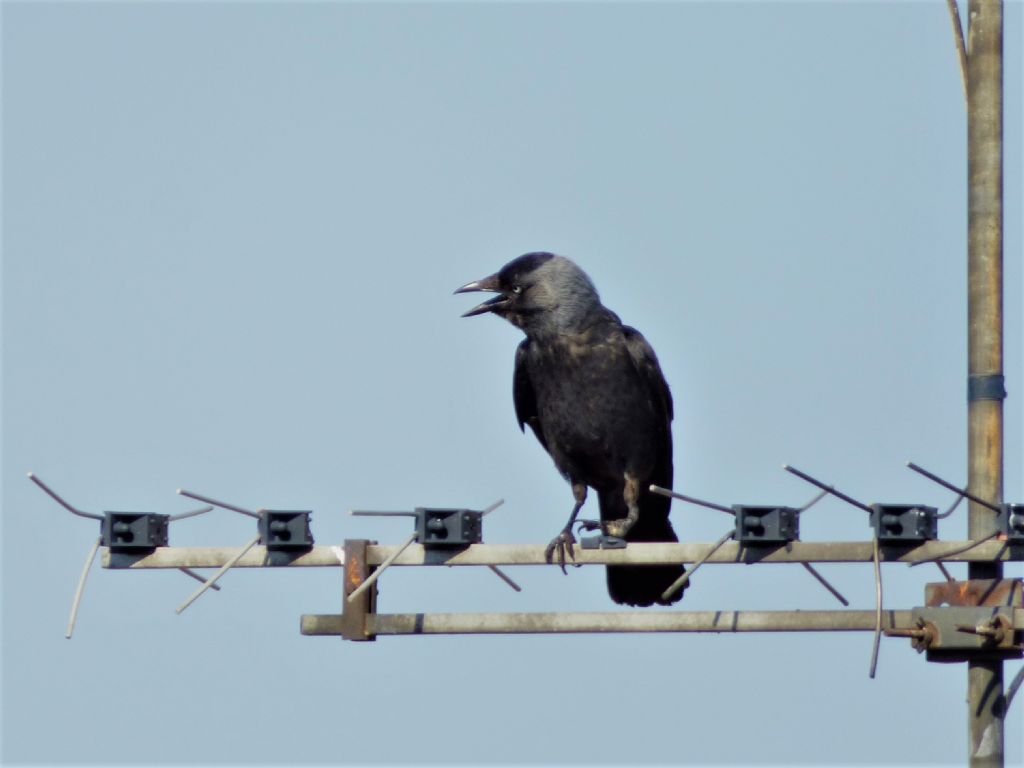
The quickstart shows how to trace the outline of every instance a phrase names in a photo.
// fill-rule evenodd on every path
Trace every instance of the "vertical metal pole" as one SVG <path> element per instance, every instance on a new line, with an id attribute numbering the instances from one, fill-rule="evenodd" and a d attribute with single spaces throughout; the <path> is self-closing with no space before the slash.
<path id="1" fill-rule="evenodd" d="M 1002 230 L 1002 175 L 1003 5 L 1001 0 L 970 0 L 968 16 L 968 465 L 968 487 L 972 494 L 997 504 L 1003 500 L 1003 405 Z M 968 692 L 969 762 L 970 766 L 1004 766 L 1004 717 L 1003 666 L 1000 660 L 968 661 Z M 971 501 L 969 512 L 969 539 L 980 540 L 996 531 L 995 512 Z M 969 564 L 969 579 L 1002 578 L 1001 564 Z"/>
<path id="2" fill-rule="evenodd" d="M 374 584 L 360 593 L 355 600 L 350 601 L 349 597 L 368 579 L 372 572 L 367 561 L 367 546 L 371 543 L 367 540 L 344 540 L 344 573 L 343 582 L 341 634 L 344 639 L 358 641 L 374 641 L 376 636 L 369 632 L 367 620 L 369 615 L 376 611 L 377 590 Z"/>

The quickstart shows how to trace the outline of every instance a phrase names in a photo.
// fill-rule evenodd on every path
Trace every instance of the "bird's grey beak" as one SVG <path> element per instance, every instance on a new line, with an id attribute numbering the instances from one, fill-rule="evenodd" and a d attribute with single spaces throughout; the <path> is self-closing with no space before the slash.
<path id="1" fill-rule="evenodd" d="M 496 274 L 467 284 L 457 289 L 454 293 L 483 292 L 497 292 L 501 294 L 482 303 L 463 313 L 462 317 L 469 317 L 499 310 L 506 306 L 509 302 L 509 297 L 500 292 L 498 275 Z"/>

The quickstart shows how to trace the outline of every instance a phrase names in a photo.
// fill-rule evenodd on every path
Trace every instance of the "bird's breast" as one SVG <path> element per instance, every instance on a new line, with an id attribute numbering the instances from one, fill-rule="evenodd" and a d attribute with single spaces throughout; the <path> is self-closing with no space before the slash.
<path id="1" fill-rule="evenodd" d="M 624 466 L 648 451 L 646 446 L 655 444 L 662 430 L 645 386 L 623 345 L 611 343 L 585 343 L 569 340 L 537 350 L 530 360 L 530 378 L 535 390 L 538 414 L 551 453 L 561 471 L 578 477 L 592 472 L 619 477 Z"/>

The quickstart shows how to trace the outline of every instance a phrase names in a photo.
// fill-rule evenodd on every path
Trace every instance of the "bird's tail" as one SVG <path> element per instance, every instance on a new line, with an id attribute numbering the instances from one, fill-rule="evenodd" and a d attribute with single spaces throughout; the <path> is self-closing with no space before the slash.
<path id="1" fill-rule="evenodd" d="M 644 607 L 654 604 L 669 605 L 678 601 L 682 596 L 682 588 L 667 600 L 661 596 L 685 571 L 682 565 L 660 565 L 656 566 L 607 566 L 607 585 L 610 596 L 617 603 Z M 640 510 L 638 521 L 624 538 L 629 542 L 677 542 L 678 540 L 669 520 L 670 498 L 650 493 L 645 486 L 639 502 Z M 626 512 L 625 503 L 620 494 L 602 492 L 599 496 L 602 521 L 623 518 Z M 671 487 L 671 480 L 666 484 Z"/>

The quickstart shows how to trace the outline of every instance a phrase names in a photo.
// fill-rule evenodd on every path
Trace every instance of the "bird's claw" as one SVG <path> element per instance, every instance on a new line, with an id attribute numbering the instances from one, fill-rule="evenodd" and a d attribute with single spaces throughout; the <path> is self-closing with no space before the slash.
<path id="1" fill-rule="evenodd" d="M 576 539 L 571 530 L 570 526 L 560 532 L 547 546 L 545 550 L 545 561 L 549 564 L 553 563 L 553 558 L 556 551 L 558 564 L 564 574 L 568 575 L 565 568 L 566 562 L 566 553 L 567 551 L 574 567 L 580 567 L 575 561 L 573 546 L 576 542 Z"/>
<path id="2" fill-rule="evenodd" d="M 576 522 L 577 527 L 577 532 L 590 531 L 598 530 L 605 533 L 602 523 L 596 520 L 580 520 Z"/>

